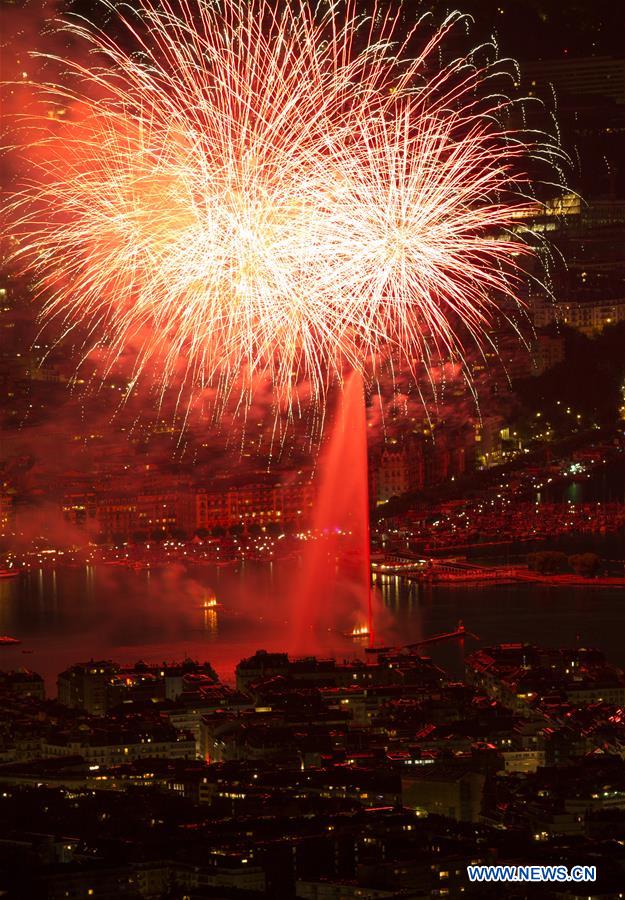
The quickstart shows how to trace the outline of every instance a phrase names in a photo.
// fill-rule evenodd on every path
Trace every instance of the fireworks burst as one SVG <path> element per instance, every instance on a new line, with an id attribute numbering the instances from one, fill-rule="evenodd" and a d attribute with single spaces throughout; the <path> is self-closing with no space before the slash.
<path id="1" fill-rule="evenodd" d="M 45 320 L 56 320 L 60 335 L 86 325 L 85 355 L 97 349 L 112 367 L 123 357 L 132 359 L 131 387 L 141 377 L 193 391 L 212 385 L 222 403 L 235 388 L 249 403 L 256 376 L 269 377 L 277 400 L 293 401 L 299 383 L 306 381 L 321 402 L 331 380 L 349 368 L 374 377 L 381 360 L 396 359 L 413 366 L 435 354 L 458 355 L 468 334 L 479 342 L 502 298 L 515 299 L 528 247 L 509 229 L 527 204 L 523 160 L 541 151 L 504 125 L 511 101 L 488 85 L 494 71 L 467 57 L 441 64 L 441 48 L 449 31 L 462 20 L 455 14 L 434 32 L 419 23 L 405 32 L 403 9 L 360 18 L 352 2 L 313 9 L 303 0 L 272 5 L 268 0 L 179 0 L 138 0 L 137 9 L 109 8 L 121 40 L 77 17 L 63 24 L 90 49 L 89 65 L 69 62 L 65 86 L 45 85 L 42 90 L 71 109 L 66 121 L 41 140 L 45 151 L 34 165 L 33 182 L 17 201 L 19 251 L 37 275 Z M 421 51 L 412 49 L 424 32 Z"/>

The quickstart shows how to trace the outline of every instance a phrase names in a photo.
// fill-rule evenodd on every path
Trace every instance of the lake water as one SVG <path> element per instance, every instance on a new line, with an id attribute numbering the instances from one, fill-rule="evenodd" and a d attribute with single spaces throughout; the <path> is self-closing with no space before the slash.
<path id="1" fill-rule="evenodd" d="M 20 638 L 21 645 L 0 646 L 0 668 L 30 667 L 44 675 L 49 695 L 56 695 L 56 675 L 73 662 L 95 658 L 109 658 L 122 662 L 173 660 L 188 656 L 211 662 L 223 678 L 231 681 L 236 663 L 259 648 L 330 654 L 342 658 L 364 650 L 344 634 L 355 624 L 353 604 L 340 597 L 318 597 L 315 602 L 331 606 L 336 628 L 304 636 L 304 645 L 295 647 L 294 628 L 297 598 L 293 598 L 293 563 L 247 563 L 230 567 L 173 565 L 149 571 L 103 565 L 30 571 L 0 582 L 0 633 Z M 378 577 L 375 619 L 376 643 L 407 644 L 453 630 L 460 620 L 481 639 L 427 646 L 427 653 L 455 675 L 462 676 L 465 655 L 481 644 L 524 641 L 545 645 L 572 645 L 578 642 L 603 648 L 612 662 L 625 667 L 625 590 L 621 588 L 559 587 L 532 584 L 435 586 L 411 583 L 394 576 Z M 625 494 L 625 466 L 620 458 L 581 482 L 551 487 L 543 499 L 549 502 L 623 501 Z M 592 549 L 608 560 L 625 559 L 625 531 L 606 535 L 569 535 L 549 541 L 549 545 L 569 553 Z M 521 551 L 517 544 L 505 549 L 494 548 L 489 562 L 513 560 Z M 221 604 L 216 609 L 204 608 L 212 596 Z M 484 559 L 485 548 L 477 548 L 472 555 Z M 521 552 L 537 549 L 525 544 Z"/>
<path id="2" fill-rule="evenodd" d="M 291 630 L 290 602 L 286 593 L 287 579 L 275 564 L 245 563 L 239 570 L 174 566 L 149 572 L 100 565 L 74 569 L 34 570 L 0 582 L 0 633 L 20 638 L 22 645 L 0 647 L 0 668 L 30 667 L 45 676 L 48 693 L 55 696 L 56 675 L 73 662 L 94 658 L 111 658 L 121 662 L 173 660 L 187 655 L 211 661 L 222 677 L 230 681 L 237 661 L 261 647 L 270 650 L 289 650 Z M 484 642 L 527 641 L 547 645 L 583 644 L 601 647 L 613 662 L 625 666 L 625 643 L 622 638 L 625 619 L 625 590 L 588 587 L 566 588 L 527 584 L 471 586 L 424 586 L 391 576 L 378 582 L 379 596 L 376 615 L 376 642 L 406 644 L 454 629 L 459 619 Z M 304 650 L 346 657 L 359 649 L 341 630 L 352 626 L 339 622 L 336 629 L 311 638 Z M 427 647 L 428 654 L 458 676 L 462 675 L 464 654 L 480 645 L 467 637 L 463 647 L 458 641 Z M 221 605 L 216 609 L 204 609 L 204 603 L 214 595 Z M 319 597 L 319 603 L 333 601 Z"/>

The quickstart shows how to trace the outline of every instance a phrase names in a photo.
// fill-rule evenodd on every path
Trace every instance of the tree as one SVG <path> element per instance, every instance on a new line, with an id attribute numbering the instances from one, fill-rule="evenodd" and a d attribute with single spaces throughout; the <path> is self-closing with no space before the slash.
<path id="1" fill-rule="evenodd" d="M 596 577 L 598 573 L 600 565 L 600 558 L 597 554 L 590 552 L 585 553 L 570 555 L 568 562 L 570 566 L 577 575 L 588 578 Z"/>
<path id="2" fill-rule="evenodd" d="M 566 554 L 558 551 L 552 551 L 546 550 L 528 554 L 527 559 L 528 568 L 541 574 L 560 574 L 566 571 L 568 567 L 568 560 Z"/>
<path id="3" fill-rule="evenodd" d="M 278 522 L 268 522 L 266 528 L 267 533 L 273 536 L 277 536 L 287 531 L 287 528 L 282 524 Z"/>

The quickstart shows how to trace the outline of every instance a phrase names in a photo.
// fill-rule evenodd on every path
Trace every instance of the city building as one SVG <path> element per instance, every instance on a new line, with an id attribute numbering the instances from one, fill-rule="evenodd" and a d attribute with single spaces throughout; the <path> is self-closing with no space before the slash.
<path id="1" fill-rule="evenodd" d="M 45 687 L 43 679 L 41 675 L 26 668 L 18 670 L 8 671 L 0 671 L 0 694 L 4 693 L 11 694 L 22 697 L 33 697 L 43 700 L 45 696 Z"/>
<path id="2" fill-rule="evenodd" d="M 57 683 L 59 703 L 72 709 L 81 709 L 95 716 L 101 716 L 122 704 L 141 701 L 177 700 L 188 690 L 197 689 L 198 680 L 204 685 L 213 685 L 218 679 L 210 663 L 200 663 L 187 659 L 180 663 L 164 663 L 152 666 L 139 661 L 133 666 L 122 666 L 109 660 L 93 661 L 78 663 L 59 674 Z"/>
<path id="3" fill-rule="evenodd" d="M 402 776 L 402 795 L 404 804 L 422 814 L 430 814 L 441 815 L 459 821 L 475 822 L 480 821 L 485 781 L 485 775 L 466 766 L 442 762 L 429 766 L 419 767 L 409 775 Z"/>
<path id="4" fill-rule="evenodd" d="M 97 661 L 92 660 L 86 663 L 78 663 L 58 675 L 57 686 L 59 702 L 67 707 L 83 709 L 93 715 L 102 716 L 107 712 L 109 704 L 109 688 L 119 671 L 120 667 L 110 661 L 104 660 Z"/>
<path id="5" fill-rule="evenodd" d="M 536 60 L 523 62 L 523 80 L 530 93 L 540 93 L 544 96 L 547 90 L 552 87 L 560 94 L 579 99 L 588 95 L 592 97 L 607 97 L 617 104 L 625 104 L 625 59 L 598 55 L 585 57 Z"/>
<path id="6" fill-rule="evenodd" d="M 532 345 L 532 374 L 538 376 L 543 374 L 555 366 L 564 361 L 565 351 L 565 342 L 563 337 L 557 334 L 543 333 L 539 333 Z"/>
<path id="7" fill-rule="evenodd" d="M 550 858 L 601 859 L 602 889 L 621 883 L 625 860 L 616 840 L 625 824 L 625 722 L 623 718 L 623 674 L 595 649 L 541 648 L 526 644 L 502 644 L 477 650 L 467 658 L 467 682 L 463 684 L 410 647 L 380 650 L 367 661 L 290 657 L 287 653 L 258 651 L 237 665 L 237 690 L 219 682 L 208 664 L 121 665 L 107 660 L 74 664 L 58 677 L 60 703 L 44 699 L 37 673 L 5 672 L 0 680 L 0 822 L 11 827 L 0 843 L 0 890 L 13 889 L 12 873 L 18 873 L 20 896 L 92 896 L 119 897 L 203 896 L 338 897 L 435 897 L 470 895 L 465 869 L 469 863 L 532 859 L 536 847 Z"/>
<path id="8" fill-rule="evenodd" d="M 9 533 L 13 530 L 15 518 L 14 507 L 14 500 L 13 495 L 0 489 L 0 535 L 5 535 Z"/>
<path id="9" fill-rule="evenodd" d="M 602 653 L 593 649 L 547 649 L 525 644 L 516 643 L 499 645 L 475 651 L 466 661 L 467 679 L 469 683 L 500 701 L 507 707 L 524 715 L 534 708 L 555 709 L 568 703 L 577 706 L 604 701 L 619 707 L 625 705 L 625 674 L 619 669 L 608 664 Z"/>
<path id="10" fill-rule="evenodd" d="M 307 481 L 289 481 L 277 484 L 267 483 L 247 484 L 223 488 L 219 490 L 198 489 L 195 496 L 196 512 L 195 528 L 208 531 L 217 527 L 221 528 L 258 526 L 262 528 L 269 524 L 293 527 L 309 525 L 315 493 L 314 485 Z"/>
<path id="11" fill-rule="evenodd" d="M 145 758 L 160 757 L 170 759 L 196 759 L 196 740 L 190 733 L 180 732 L 171 726 L 146 722 L 119 725 L 113 722 L 109 723 L 105 720 L 88 728 L 80 728 L 68 731 L 59 731 L 49 734 L 42 743 L 42 755 L 49 758 L 60 757 L 77 756 L 92 764 L 103 766 L 112 766 Z"/>
<path id="12" fill-rule="evenodd" d="M 542 328 L 555 323 L 560 323 L 576 329 L 589 336 L 600 332 L 607 326 L 625 321 L 625 299 L 582 299 L 574 301 L 560 301 L 556 303 L 546 297 L 535 297 L 533 303 L 533 311 L 534 323 L 537 328 Z"/>

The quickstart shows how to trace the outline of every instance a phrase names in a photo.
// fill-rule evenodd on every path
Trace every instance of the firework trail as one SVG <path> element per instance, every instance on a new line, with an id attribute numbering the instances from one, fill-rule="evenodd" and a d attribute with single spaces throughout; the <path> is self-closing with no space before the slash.
<path id="1" fill-rule="evenodd" d="M 420 361 L 440 354 L 460 357 L 467 337 L 480 343 L 501 300 L 515 300 L 530 249 L 515 232 L 515 222 L 529 205 L 526 161 L 543 153 L 539 144 L 501 123 L 510 120 L 510 100 L 495 87 L 493 67 L 477 65 L 474 55 L 442 63 L 446 36 L 462 20 L 455 13 L 435 32 L 420 23 L 405 31 L 402 8 L 360 17 L 352 1 L 313 8 L 297 0 L 273 5 L 267 0 L 159 0 L 138 0 L 136 8 L 110 6 L 110 34 L 75 16 L 61 25 L 90 50 L 89 65 L 68 61 L 65 83 L 39 86 L 44 95 L 70 109 L 67 120 L 42 136 L 28 185 L 14 204 L 18 252 L 37 277 L 44 321 L 53 321 L 61 337 L 86 328 L 85 356 L 97 350 L 111 368 L 122 358 L 133 360 L 129 391 L 140 377 L 193 392 L 212 385 L 221 404 L 235 391 L 249 404 L 257 376 L 270 378 L 276 400 L 291 403 L 304 380 L 321 403 L 330 382 L 349 368 L 374 378 L 383 359 L 416 369 Z"/>

